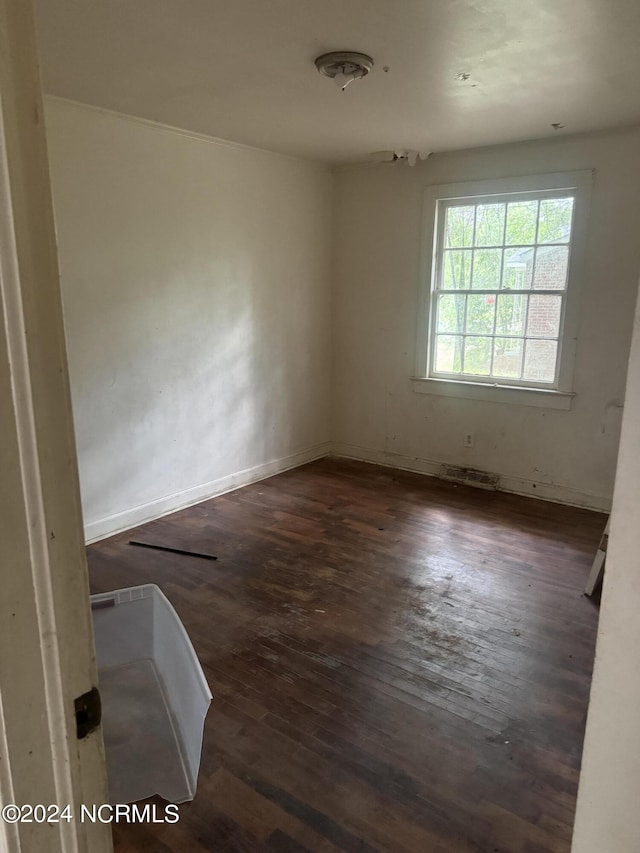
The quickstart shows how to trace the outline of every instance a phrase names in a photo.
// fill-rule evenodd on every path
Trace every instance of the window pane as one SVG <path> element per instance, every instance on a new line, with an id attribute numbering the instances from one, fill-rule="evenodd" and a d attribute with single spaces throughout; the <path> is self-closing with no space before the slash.
<path id="1" fill-rule="evenodd" d="M 494 377 L 513 378 L 517 378 L 521 377 L 523 348 L 523 340 L 518 338 L 502 338 L 498 337 L 494 339 L 494 353 L 492 374 Z"/>
<path id="2" fill-rule="evenodd" d="M 540 201 L 540 207 L 538 233 L 538 243 L 568 242 L 570 236 L 574 198 L 565 198 L 563 199 L 550 199 Z"/>
<path id="3" fill-rule="evenodd" d="M 473 266 L 473 278 L 472 287 L 476 289 L 498 289 L 500 285 L 502 249 L 479 249 L 474 251 Z"/>
<path id="4" fill-rule="evenodd" d="M 536 251 L 535 269 L 533 287 L 537 289 L 564 289 L 566 282 L 569 250 L 567 246 L 551 246 L 540 246 Z"/>
<path id="5" fill-rule="evenodd" d="M 475 205 L 457 206 L 447 208 L 445 224 L 444 244 L 444 248 L 451 248 L 471 246 L 473 242 L 474 216 Z"/>
<path id="6" fill-rule="evenodd" d="M 501 335 L 523 335 L 528 296 L 522 294 L 518 295 L 500 294 L 497 298 L 496 325 L 496 334 Z"/>
<path id="7" fill-rule="evenodd" d="M 435 372 L 460 373 L 461 367 L 462 337 L 450 335 L 438 335 L 436 341 L 435 364 Z"/>
<path id="8" fill-rule="evenodd" d="M 499 246 L 503 244 L 505 215 L 505 204 L 488 204 L 476 206 L 475 246 Z"/>
<path id="9" fill-rule="evenodd" d="M 465 337 L 464 362 L 464 374 L 488 375 L 490 370 L 492 338 L 484 337 Z"/>
<path id="10" fill-rule="evenodd" d="M 557 348 L 557 341 L 550 341 L 527 340 L 524 363 L 524 378 L 531 381 L 546 382 L 553 382 L 555 375 L 555 371 Z"/>
<path id="11" fill-rule="evenodd" d="M 442 261 L 443 265 L 442 288 L 447 290 L 458 289 L 469 289 L 470 285 L 472 257 L 472 252 L 465 250 L 461 251 L 444 251 Z"/>
<path id="12" fill-rule="evenodd" d="M 515 249 L 506 249 L 504 253 L 504 261 L 502 287 L 508 289 L 528 289 L 531 287 L 534 261 L 534 253 L 535 251 L 533 247 L 527 247 Z"/>
<path id="13" fill-rule="evenodd" d="M 441 295 L 438 299 L 438 319 L 437 328 L 438 332 L 456 332 L 461 333 L 464 329 L 465 295 Z"/>
<path id="14" fill-rule="evenodd" d="M 561 296 L 533 295 L 529 299 L 529 306 L 526 332 L 527 336 L 546 337 L 558 337 L 559 331 L 561 308 Z"/>
<path id="15" fill-rule="evenodd" d="M 521 201 L 519 202 L 508 203 L 506 234 L 506 244 L 510 245 L 519 244 L 531 244 L 535 242 L 536 226 L 538 214 L 538 201 Z"/>
<path id="16" fill-rule="evenodd" d="M 467 303 L 466 332 L 477 334 L 493 334 L 493 330 L 495 307 L 496 295 L 469 295 Z"/>

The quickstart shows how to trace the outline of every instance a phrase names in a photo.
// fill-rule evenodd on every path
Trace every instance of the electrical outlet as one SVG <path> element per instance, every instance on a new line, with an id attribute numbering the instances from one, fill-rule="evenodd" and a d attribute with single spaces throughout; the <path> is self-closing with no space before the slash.
<path id="1" fill-rule="evenodd" d="M 471 433 L 469 433 L 464 435 L 463 444 L 464 447 L 468 448 L 472 448 L 474 445 L 474 435 Z"/>

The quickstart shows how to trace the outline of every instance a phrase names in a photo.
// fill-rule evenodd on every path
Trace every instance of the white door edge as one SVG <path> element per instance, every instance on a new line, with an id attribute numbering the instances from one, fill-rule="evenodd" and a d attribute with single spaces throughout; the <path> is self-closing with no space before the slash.
<path id="1" fill-rule="evenodd" d="M 55 238 L 32 7 L 26 0 L 0 0 L 0 400 L 0 581 L 0 807 L 45 805 L 51 816 L 68 805 L 71 818 L 14 823 L 0 818 L 0 850 L 14 853 L 107 853 L 112 850 L 110 825 L 81 822 L 80 806 L 107 803 L 106 771 L 100 726 L 81 740 L 77 738 L 74 699 L 97 685 L 93 638 L 68 378 Z"/>

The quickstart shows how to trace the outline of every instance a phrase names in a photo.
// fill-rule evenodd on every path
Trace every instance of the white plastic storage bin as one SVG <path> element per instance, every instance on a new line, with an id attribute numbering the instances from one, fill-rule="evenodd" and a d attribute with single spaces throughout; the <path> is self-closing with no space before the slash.
<path id="1" fill-rule="evenodd" d="M 174 804 L 192 800 L 195 795 L 202 745 L 204 722 L 212 697 L 197 656 L 181 621 L 166 597 L 156 585 L 144 585 L 91 596 L 110 799 L 112 803 L 130 803 L 158 794 Z"/>

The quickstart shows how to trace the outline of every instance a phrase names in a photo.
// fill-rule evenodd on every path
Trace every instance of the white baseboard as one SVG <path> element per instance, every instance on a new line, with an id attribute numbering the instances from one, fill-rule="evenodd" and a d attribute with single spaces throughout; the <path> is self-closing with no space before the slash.
<path id="1" fill-rule="evenodd" d="M 302 451 L 258 465 L 194 487 L 155 500 L 85 524 L 85 541 L 89 544 L 195 504 L 326 456 L 330 453 L 331 446 L 328 441 Z"/>
<path id="2" fill-rule="evenodd" d="M 605 512 L 611 512 L 611 498 L 604 496 L 579 491 L 563 485 L 551 484 L 500 474 L 500 491 L 522 495 L 553 502 Z M 332 443 L 331 456 L 369 462 L 384 466 L 433 476 L 437 476 L 444 461 L 440 462 L 342 443 Z"/>
<path id="3" fill-rule="evenodd" d="M 85 539 L 87 544 L 92 543 L 241 487 L 270 477 L 328 455 L 368 462 L 387 467 L 435 476 L 439 474 L 441 462 L 348 444 L 326 442 L 302 451 L 255 466 L 191 488 L 123 511 L 85 524 Z M 611 498 L 578 491 L 562 485 L 550 484 L 500 474 L 500 490 L 558 503 L 610 513 Z"/>

